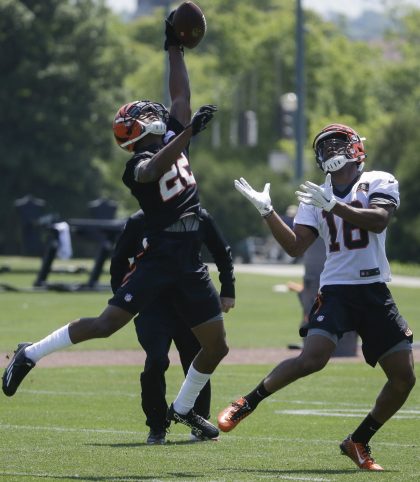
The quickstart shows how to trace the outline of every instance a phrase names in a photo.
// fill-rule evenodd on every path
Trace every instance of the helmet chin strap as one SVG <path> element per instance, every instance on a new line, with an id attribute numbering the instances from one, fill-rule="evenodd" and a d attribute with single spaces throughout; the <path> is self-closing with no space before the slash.
<path id="1" fill-rule="evenodd" d="M 162 135 L 166 134 L 167 126 L 163 121 L 159 120 L 154 121 L 149 124 L 145 124 L 138 120 L 135 121 L 140 123 L 142 128 L 142 133 L 138 136 L 120 145 L 123 148 L 136 142 L 142 138 L 149 134 Z"/>

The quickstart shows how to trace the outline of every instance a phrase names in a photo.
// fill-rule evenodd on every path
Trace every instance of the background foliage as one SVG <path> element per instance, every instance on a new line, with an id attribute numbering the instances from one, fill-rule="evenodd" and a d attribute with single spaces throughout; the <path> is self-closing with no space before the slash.
<path id="1" fill-rule="evenodd" d="M 62 218 L 86 216 L 87 202 L 98 197 L 108 197 L 119 201 L 119 216 L 125 216 L 137 207 L 119 181 L 127 156 L 113 145 L 110 124 L 119 105 L 135 98 L 165 99 L 165 56 L 162 48 L 164 11 L 159 8 L 151 15 L 125 22 L 110 12 L 99 0 L 0 0 L 0 86 L 1 126 L 0 253 L 17 253 L 19 236 L 14 200 L 30 193 L 47 201 L 48 209 L 59 213 Z M 194 109 L 209 101 L 218 104 L 219 111 L 213 125 L 194 142 L 191 149 L 192 163 L 200 185 L 203 204 L 214 214 L 232 245 L 245 236 L 267 234 L 252 206 L 240 199 L 232 187 L 233 178 L 244 176 L 258 189 L 271 180 L 273 201 L 279 213 L 296 200 L 293 194 L 299 182 L 294 178 L 294 144 L 282 134 L 279 112 L 279 96 L 295 90 L 295 3 L 284 0 L 245 1 L 199 0 L 208 21 L 207 37 L 196 49 L 185 54 L 192 87 Z M 390 227 L 389 252 L 393 260 L 408 261 L 418 259 L 420 239 L 420 215 L 418 210 L 420 162 L 420 138 L 416 134 L 420 97 L 420 37 L 418 32 L 420 10 L 388 10 L 388 31 L 376 42 L 361 40 L 347 34 L 343 24 L 326 21 L 312 11 L 305 11 L 305 64 L 307 143 L 305 157 L 305 178 L 322 181 L 322 173 L 315 168 L 310 142 L 316 132 L 326 124 L 333 121 L 349 123 L 367 138 L 368 168 L 392 171 L 399 178 L 402 204 L 395 223 Z M 233 127 L 241 124 L 245 111 L 254 111 L 258 120 L 258 145 L 249 146 Z M 273 150 L 289 155 L 289 165 L 280 173 L 271 170 L 267 160 Z"/>

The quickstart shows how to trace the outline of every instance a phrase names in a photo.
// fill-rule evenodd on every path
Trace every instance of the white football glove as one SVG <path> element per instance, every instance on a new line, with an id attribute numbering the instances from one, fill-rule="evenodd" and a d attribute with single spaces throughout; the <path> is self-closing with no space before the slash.
<path id="1" fill-rule="evenodd" d="M 270 183 L 266 183 L 264 188 L 262 192 L 258 192 L 253 189 L 244 178 L 241 177 L 239 181 L 237 180 L 234 181 L 235 188 L 243 195 L 248 199 L 249 199 L 263 217 L 267 217 L 271 213 L 273 212 L 273 207 L 271 201 L 269 192 L 270 190 Z"/>
<path id="2" fill-rule="evenodd" d="M 336 198 L 334 197 L 332 185 L 331 180 L 331 175 L 332 174 L 328 173 L 325 182 L 324 187 L 319 186 L 309 181 L 306 181 L 305 184 L 301 184 L 300 188 L 306 192 L 296 191 L 295 193 L 299 201 L 309 205 L 312 205 L 323 210 L 328 212 L 334 207 L 337 202 Z"/>

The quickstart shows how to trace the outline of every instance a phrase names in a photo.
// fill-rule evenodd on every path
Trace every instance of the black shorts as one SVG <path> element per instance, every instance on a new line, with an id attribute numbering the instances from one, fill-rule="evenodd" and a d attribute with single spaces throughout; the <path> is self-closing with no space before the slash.
<path id="1" fill-rule="evenodd" d="M 406 320 L 401 316 L 389 290 L 385 283 L 371 283 L 373 284 L 349 285 L 331 285 L 323 286 L 310 312 L 309 321 L 301 335 L 306 336 L 308 330 L 315 328 L 325 330 L 341 338 L 343 333 L 354 330 L 358 333 L 362 341 L 362 349 L 366 362 L 373 367 L 382 355 L 398 343 L 406 339 L 412 343 L 413 336 Z"/>
<path id="2" fill-rule="evenodd" d="M 200 345 L 190 328 L 179 314 L 174 303 L 163 304 L 157 301 L 144 309 L 142 313 L 135 317 L 134 322 L 138 340 L 149 358 L 148 362 L 153 363 L 157 360 L 165 360 L 169 365 L 168 354 L 172 341 L 174 342 L 180 356 L 181 362 L 186 359 L 188 360 L 187 368 L 200 349 Z"/>
<path id="3" fill-rule="evenodd" d="M 111 305 L 117 306 L 133 314 L 140 313 L 153 302 L 165 303 L 165 293 L 171 292 L 171 298 L 176 300 L 177 308 L 182 318 L 189 326 L 193 327 L 210 320 L 223 319 L 221 309 L 220 298 L 210 277 L 207 267 L 202 263 L 200 255 L 201 241 L 196 231 L 186 233 L 167 233 L 148 239 L 149 246 L 136 261 L 135 268 L 108 302 Z"/>

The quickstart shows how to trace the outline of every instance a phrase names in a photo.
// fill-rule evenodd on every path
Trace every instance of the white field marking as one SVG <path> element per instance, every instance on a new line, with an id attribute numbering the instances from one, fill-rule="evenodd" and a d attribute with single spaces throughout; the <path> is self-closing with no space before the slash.
<path id="1" fill-rule="evenodd" d="M 20 389 L 18 393 L 25 393 L 35 395 L 69 396 L 86 397 L 96 397 L 106 395 L 107 397 L 112 396 L 118 397 L 138 398 L 140 394 L 136 393 L 118 392 L 119 391 L 108 392 L 98 391 L 92 392 L 80 391 L 62 391 L 44 390 Z M 270 397 L 267 398 L 265 403 L 274 403 L 291 405 L 292 404 L 325 406 L 344 407 L 358 407 L 358 410 L 370 410 L 371 406 L 356 403 L 327 401 L 303 400 L 289 400 Z M 401 410 L 398 413 L 420 414 L 420 408 L 415 406 L 410 410 Z M 236 398 L 240 398 L 238 394 Z"/>
<path id="2" fill-rule="evenodd" d="M 54 477 L 54 474 L 46 473 L 14 472 L 0 472 L 0 476 L 12 476 L 29 477 L 46 478 L 50 478 Z M 281 475 L 276 475 L 276 479 L 299 481 L 322 482 L 331 482 L 332 479 L 321 478 L 303 477 L 297 477 Z M 133 482 L 133 477 L 124 478 L 120 476 L 116 478 L 111 477 L 106 480 L 112 482 Z M 60 475 L 59 478 L 80 478 L 80 480 L 84 480 L 83 477 L 78 474 L 70 474 L 65 475 Z M 272 475 L 268 475 L 266 476 L 260 476 L 257 478 L 262 479 L 268 478 L 272 479 Z M 211 480 L 218 481 L 225 481 L 225 478 L 219 478 L 217 477 Z M 151 479 L 151 482 L 162 482 L 162 479 Z M 177 482 L 183 482 L 177 478 Z"/>
<path id="3" fill-rule="evenodd" d="M 119 397 L 138 398 L 139 394 L 123 392 L 110 392 L 98 391 L 92 392 L 80 391 L 62 391 L 42 390 L 20 389 L 18 393 L 25 393 L 35 395 L 48 395 L 59 396 L 96 397 L 106 395 L 106 397 L 113 396 Z"/>
<path id="4" fill-rule="evenodd" d="M 144 435 L 149 432 L 132 431 L 124 430 L 102 429 L 71 428 L 71 427 L 44 426 L 32 426 L 22 425 L 0 424 L 0 429 L 5 429 L 37 431 L 44 431 L 65 432 L 88 433 L 105 433 L 127 435 Z"/>
<path id="5" fill-rule="evenodd" d="M 88 480 L 92 478 L 92 476 L 88 476 L 87 475 L 88 479 L 84 479 L 84 477 L 78 474 L 71 474 L 61 475 L 49 473 L 42 473 L 20 472 L 0 472 L 0 476 L 5 476 L 28 477 L 34 477 L 38 478 L 51 479 L 54 477 L 61 479 L 67 479 L 65 478 L 73 479 Z M 107 478 L 107 482 L 133 482 L 133 475 L 127 478 L 123 478 L 119 476 L 115 478 L 111 477 Z M 164 482 L 160 479 L 151 479 L 150 482 Z M 142 479 L 135 479 L 140 481 Z"/>
<path id="6" fill-rule="evenodd" d="M 68 396 L 87 397 L 96 397 L 106 395 L 107 397 L 112 396 L 120 398 L 122 397 L 129 398 L 139 398 L 139 393 L 115 392 L 117 391 L 109 392 L 97 391 L 93 392 L 79 391 L 63 391 L 43 390 L 21 389 L 20 388 L 19 393 L 24 393 L 36 395 Z M 270 397 L 266 399 L 266 403 L 275 403 L 291 405 L 291 404 L 327 406 L 331 405 L 335 407 L 358 407 L 358 410 L 366 411 L 371 409 L 371 406 L 361 404 L 346 402 L 321 401 L 307 400 L 287 400 Z M 420 414 L 420 408 L 415 406 L 410 410 L 401 410 L 397 413 L 414 414 Z M 240 398 L 238 394 L 236 398 Z"/>
<path id="7" fill-rule="evenodd" d="M 99 434 L 106 433 L 118 435 L 136 435 L 143 436 L 149 432 L 145 431 L 133 431 L 125 430 L 103 429 L 70 428 L 66 427 L 46 426 L 14 425 L 10 424 L 0 424 L 0 429 L 11 430 L 40 431 L 79 433 L 95 433 Z M 316 444 L 321 443 L 336 444 L 339 440 L 319 439 L 312 439 L 270 436 L 266 437 L 253 436 L 251 441 L 264 442 L 272 442 L 305 443 L 303 444 L 311 443 Z M 375 441 L 375 445 L 379 445 L 403 448 L 412 448 L 414 443 L 405 444 L 386 442 L 379 442 Z M 220 440 L 245 440 L 250 441 L 248 436 L 227 435 L 221 434 Z M 171 439 L 177 439 L 181 440 L 185 438 L 185 434 L 170 434 Z"/>
<path id="8" fill-rule="evenodd" d="M 359 407 L 359 409 L 370 410 L 372 406 L 366 406 L 368 405 L 346 402 L 323 401 L 309 400 L 291 400 L 276 398 L 270 396 L 270 397 L 266 399 L 266 403 L 277 403 L 290 405 L 294 404 L 299 405 L 309 405 L 326 406 L 330 405 L 334 406 L 351 407 Z"/>
<path id="9" fill-rule="evenodd" d="M 288 415 L 311 416 L 336 417 L 362 417 L 367 414 L 359 409 L 346 409 L 346 411 L 338 410 L 324 409 L 326 410 L 318 409 L 301 409 L 299 410 L 287 409 L 285 410 L 275 410 L 275 414 L 281 415 L 285 414 Z M 420 416 L 420 411 L 408 411 L 401 410 L 397 414 L 393 416 L 393 419 L 420 419 L 419 414 Z"/>
<path id="10" fill-rule="evenodd" d="M 301 481 L 322 482 L 331 482 L 332 479 L 319 478 L 303 477 L 297 477 L 282 475 L 276 475 L 275 478 L 277 479 L 288 480 Z M 266 479 L 271 479 L 274 477 L 271 475 L 262 475 L 257 477 L 259 478 L 257 479 L 263 479 L 268 478 Z"/>
<path id="11" fill-rule="evenodd" d="M 339 406 L 344 407 L 356 407 L 360 410 L 371 410 L 371 405 L 367 406 L 367 405 L 355 403 L 345 402 L 326 401 L 304 400 L 293 400 L 279 399 L 270 397 L 266 399 L 266 403 L 278 403 L 292 405 L 290 404 L 313 405 L 326 406 L 331 405 L 335 407 Z M 414 406 L 413 405 L 412 409 L 406 410 L 402 410 L 402 412 L 409 413 L 420 413 L 420 407 Z"/>

